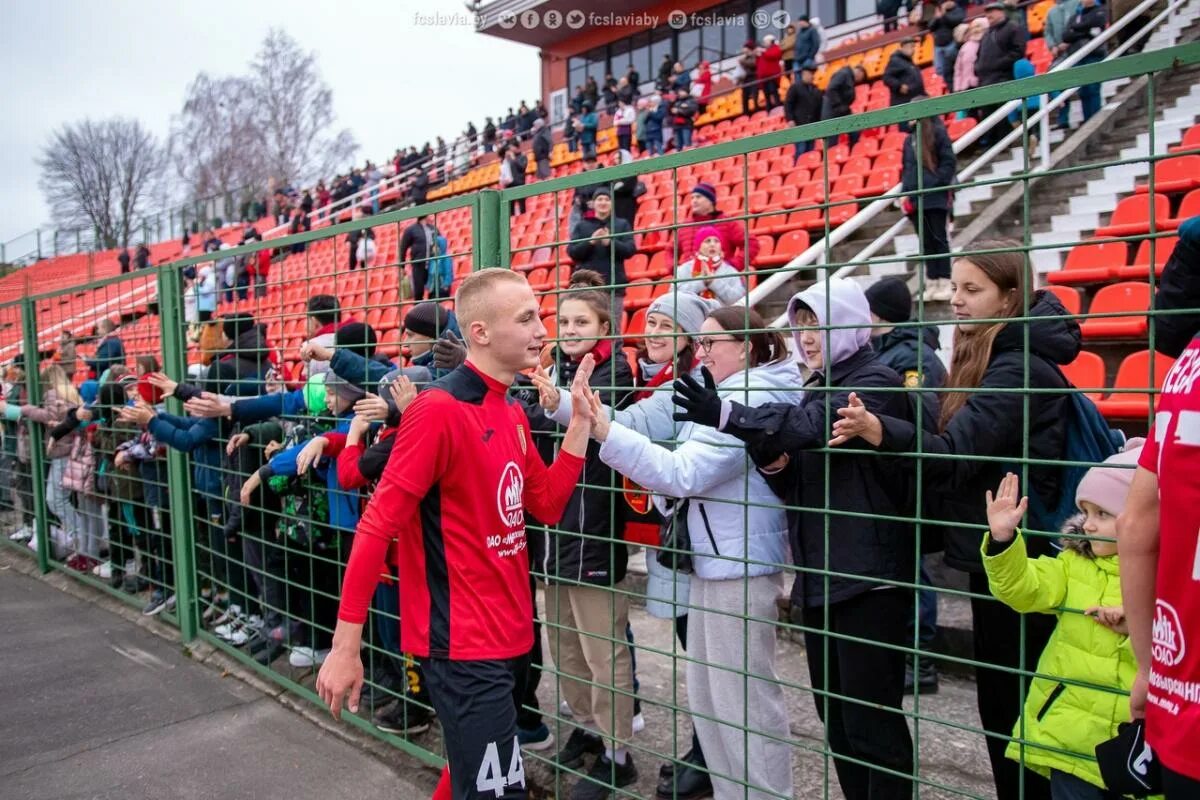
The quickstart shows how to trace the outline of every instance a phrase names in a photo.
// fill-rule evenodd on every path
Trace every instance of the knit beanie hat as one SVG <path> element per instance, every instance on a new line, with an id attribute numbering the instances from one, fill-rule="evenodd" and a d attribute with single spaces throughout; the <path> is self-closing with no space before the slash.
<path id="1" fill-rule="evenodd" d="M 670 291 L 656 298 L 647 309 L 647 314 L 658 313 L 668 316 L 673 320 L 677 329 L 691 335 L 698 333 L 704 320 L 712 310 L 720 305 L 690 292 Z"/>
<path id="2" fill-rule="evenodd" d="M 325 390 L 326 372 L 320 372 L 309 376 L 304 387 L 305 406 L 310 414 L 318 415 L 326 412 L 326 394 Z"/>
<path id="3" fill-rule="evenodd" d="M 1141 438 L 1133 438 L 1127 442 L 1123 451 L 1108 458 L 1103 464 L 1092 468 L 1084 476 L 1076 489 L 1076 503 L 1078 507 L 1085 500 L 1115 516 L 1124 511 L 1129 490 L 1145 439 Z"/>
<path id="4" fill-rule="evenodd" d="M 390 390 L 393 383 L 402 376 L 407 377 L 416 387 L 419 392 L 427 384 L 432 381 L 432 374 L 427 367 L 420 366 L 393 369 L 381 378 L 378 385 L 377 394 L 384 399 L 389 409 L 388 423 L 392 424 L 399 416 L 399 411 L 396 407 Z"/>
<path id="5" fill-rule="evenodd" d="M 905 281 L 897 277 L 887 277 L 873 284 L 866 289 L 865 293 L 871 312 L 886 322 L 897 323 L 907 322 L 911 318 L 912 296 Z"/>
<path id="6" fill-rule="evenodd" d="M 721 242 L 722 254 L 726 249 L 726 244 L 720 230 L 714 226 L 706 225 L 696 229 L 693 240 L 693 249 L 698 252 L 704 240 L 710 237 L 717 237 Z"/>
<path id="7" fill-rule="evenodd" d="M 363 388 L 344 379 L 331 372 L 325 374 L 325 387 L 328 389 L 332 388 L 338 398 L 350 403 L 354 403 L 363 398 L 366 393 Z"/>
<path id="8" fill-rule="evenodd" d="M 355 321 L 342 324 L 337 330 L 334 337 L 336 349 L 347 349 L 365 358 L 369 358 L 375 353 L 377 340 L 375 331 L 367 324 Z"/>
<path id="9" fill-rule="evenodd" d="M 705 182 L 700 182 L 692 189 L 692 194 L 698 194 L 708 199 L 715 206 L 717 202 L 717 196 L 715 188 L 709 183 Z"/>
<path id="10" fill-rule="evenodd" d="M 438 302 L 427 301 L 416 304 L 409 310 L 402 323 L 404 330 L 409 330 L 428 338 L 436 338 L 446 331 L 449 323 L 449 314 Z"/>
<path id="11" fill-rule="evenodd" d="M 222 329 L 226 338 L 236 343 L 240 335 L 253 328 L 255 324 L 254 318 L 250 315 L 246 314 L 234 314 L 222 318 Z"/>

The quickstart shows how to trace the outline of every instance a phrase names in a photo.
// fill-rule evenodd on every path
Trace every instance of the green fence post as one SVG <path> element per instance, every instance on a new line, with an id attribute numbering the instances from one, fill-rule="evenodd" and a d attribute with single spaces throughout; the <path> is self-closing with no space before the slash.
<path id="1" fill-rule="evenodd" d="M 44 435 L 40 425 L 30 430 L 30 468 L 32 479 L 32 498 L 37 544 L 36 556 L 39 568 L 43 573 L 50 571 L 49 524 L 47 514 L 45 493 L 46 465 L 44 449 Z M 27 295 L 22 301 L 23 355 L 25 364 L 27 395 L 27 402 L 32 405 L 40 404 L 42 398 L 38 372 L 40 364 L 37 331 L 35 302 Z"/>
<path id="2" fill-rule="evenodd" d="M 194 531 L 187 455 L 170 447 L 167 452 L 169 499 L 177 616 L 182 641 L 190 641 L 197 636 L 198 618 L 194 550 Z M 160 317 L 163 367 L 168 376 L 182 377 L 186 372 L 186 347 L 183 341 L 183 318 L 180 312 L 181 294 L 180 276 L 177 269 L 159 268 L 157 294 Z M 178 398 L 170 398 L 173 413 L 183 413 Z"/>
<path id="3" fill-rule="evenodd" d="M 501 220 L 500 209 L 500 193 L 495 190 L 481 190 L 478 194 L 472 218 L 472 238 L 474 243 L 473 254 L 473 268 L 477 270 L 482 268 L 502 266 L 500 247 L 502 231 L 507 229 L 506 220 Z"/>

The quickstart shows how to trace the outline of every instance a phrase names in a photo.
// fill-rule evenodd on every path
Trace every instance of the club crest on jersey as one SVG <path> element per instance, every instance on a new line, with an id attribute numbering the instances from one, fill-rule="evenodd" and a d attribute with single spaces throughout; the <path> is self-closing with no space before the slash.
<path id="1" fill-rule="evenodd" d="M 510 528 L 524 527 L 523 502 L 523 475 L 516 463 L 510 461 L 505 466 L 498 485 L 497 494 L 498 510 L 503 524 Z"/>
<path id="2" fill-rule="evenodd" d="M 1182 661 L 1186 647 L 1181 623 L 1178 614 L 1172 605 L 1160 599 L 1157 603 L 1152 629 L 1152 653 L 1154 660 L 1167 666 L 1174 666 Z"/>

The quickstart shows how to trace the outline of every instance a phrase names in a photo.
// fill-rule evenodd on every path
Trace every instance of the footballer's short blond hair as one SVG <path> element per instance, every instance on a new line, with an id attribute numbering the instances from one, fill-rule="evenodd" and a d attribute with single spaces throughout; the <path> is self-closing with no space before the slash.
<path id="1" fill-rule="evenodd" d="M 522 273 L 502 268 L 486 268 L 466 275 L 455 294 L 455 311 L 460 330 L 466 333 L 473 322 L 489 322 L 496 308 L 495 301 L 495 291 L 501 285 L 507 283 L 529 286 L 528 281 Z"/>

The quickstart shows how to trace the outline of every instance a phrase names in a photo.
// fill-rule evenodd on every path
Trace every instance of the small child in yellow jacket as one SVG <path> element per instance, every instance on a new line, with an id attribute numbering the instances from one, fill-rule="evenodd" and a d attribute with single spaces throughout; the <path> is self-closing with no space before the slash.
<path id="1" fill-rule="evenodd" d="M 992 594 L 1020 613 L 1056 613 L 1058 623 L 1038 662 L 1037 677 L 1032 677 L 1022 716 L 1017 722 L 1005 755 L 1050 778 L 1053 800 L 1109 800 L 1118 796 L 1107 791 L 1094 757 L 1095 746 L 1117 735 L 1117 725 L 1129 719 L 1127 696 L 1137 669 L 1124 618 L 1120 587 L 1115 522 L 1124 507 L 1143 440 L 1134 439 L 1125 450 L 1087 472 L 1076 490 L 1076 504 L 1081 513 L 1064 528 L 1063 551 L 1056 557 L 1027 558 L 1024 538 L 1017 529 L 1027 507 L 1027 498 L 1020 496 L 1017 476 L 1010 473 L 1002 481 L 995 495 L 987 493 L 989 531 L 982 544 L 983 561 Z"/>

